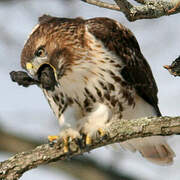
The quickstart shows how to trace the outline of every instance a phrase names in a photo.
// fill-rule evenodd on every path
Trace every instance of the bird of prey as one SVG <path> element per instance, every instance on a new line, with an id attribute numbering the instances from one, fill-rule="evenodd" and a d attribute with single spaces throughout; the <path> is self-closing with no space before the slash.
<path id="1" fill-rule="evenodd" d="M 171 64 L 172 65 L 164 65 L 164 68 L 168 70 L 170 74 L 174 75 L 175 76 L 180 76 L 180 56 L 174 60 Z"/>
<path id="2" fill-rule="evenodd" d="M 100 17 L 85 20 L 81 18 L 74 19 L 53 17 L 48 15 L 43 15 L 33 30 L 24 46 L 21 56 L 21 66 L 35 79 L 39 79 L 44 76 L 48 83 L 42 83 L 40 86 L 60 124 L 61 131 L 59 136 L 49 136 L 49 140 L 53 140 L 58 138 L 62 138 L 67 146 L 68 138 L 79 138 L 81 133 L 86 135 L 86 145 L 91 144 L 93 138 L 98 133 L 103 136 L 104 131 L 109 123 L 114 119 L 133 119 L 151 116 L 162 116 L 158 107 L 158 101 L 157 94 L 158 90 L 154 79 L 150 67 L 141 52 L 137 40 L 131 31 L 116 21 L 108 18 Z M 121 143 L 123 147 L 132 151 L 138 151 L 147 159 L 158 164 L 168 164 L 173 161 L 174 153 L 166 142 L 164 137 L 157 136 L 155 137 L 137 138 Z M 48 68 L 52 70 L 48 75 Z M 68 151 L 66 145 L 64 151 Z"/>

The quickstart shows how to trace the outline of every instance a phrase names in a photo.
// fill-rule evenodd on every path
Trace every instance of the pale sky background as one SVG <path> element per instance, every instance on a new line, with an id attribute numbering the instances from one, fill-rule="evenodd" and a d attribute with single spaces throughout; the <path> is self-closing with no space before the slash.
<path id="1" fill-rule="evenodd" d="M 38 138 L 45 142 L 47 135 L 58 133 L 58 123 L 55 119 L 53 114 L 41 91 L 36 87 L 23 88 L 12 82 L 9 77 L 9 72 L 13 70 L 21 70 L 20 63 L 20 53 L 27 38 L 33 27 L 37 22 L 37 18 L 43 14 L 48 14 L 61 17 L 75 17 L 80 16 L 86 18 L 90 18 L 99 16 L 106 16 L 117 20 L 128 27 L 135 35 L 140 45 L 142 51 L 149 63 L 151 67 L 159 89 L 159 103 L 160 109 L 163 115 L 176 116 L 180 115 L 180 78 L 171 76 L 162 66 L 166 64 L 170 64 L 176 57 L 180 55 L 180 14 L 160 18 L 151 20 L 139 20 L 135 22 L 128 22 L 122 14 L 122 13 L 97 7 L 83 3 L 77 0 L 73 3 L 64 3 L 59 0 L 40 0 L 18 1 L 18 0 L 13 3 L 0 3 L 0 83 L 0 124 L 8 131 L 12 131 L 24 136 Z M 152 164 L 143 159 L 139 154 L 133 154 L 129 152 L 121 150 L 121 156 L 116 152 L 102 148 L 94 151 L 87 156 L 100 160 L 110 165 L 114 165 L 115 168 L 134 176 L 143 180 L 180 180 L 180 148 L 179 137 L 174 136 L 168 139 L 176 154 L 175 162 L 172 166 L 162 167 Z M 56 171 L 51 171 L 46 167 L 39 167 L 28 172 L 23 175 L 22 180 L 30 180 L 34 179 L 43 180 L 76 180 L 62 172 L 60 177 Z M 11 155 L 0 152 L 0 161 L 7 159 Z"/>

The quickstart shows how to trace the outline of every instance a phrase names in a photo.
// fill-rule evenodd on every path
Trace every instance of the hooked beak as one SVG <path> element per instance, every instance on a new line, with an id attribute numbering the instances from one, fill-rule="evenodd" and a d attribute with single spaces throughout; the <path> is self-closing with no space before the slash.
<path id="1" fill-rule="evenodd" d="M 164 65 L 163 67 L 168 70 L 172 68 L 171 67 L 170 65 Z"/>
<path id="2" fill-rule="evenodd" d="M 172 66 L 170 65 L 164 65 L 163 67 L 169 71 L 169 73 L 176 77 L 177 76 L 177 72 L 175 71 L 174 70 Z"/>
<path id="3" fill-rule="evenodd" d="M 56 68 L 52 65 L 46 62 L 39 65 L 35 65 L 32 63 L 28 63 L 30 62 L 26 63 L 26 68 L 27 70 L 32 76 L 37 77 L 38 75 L 38 73 L 40 69 L 43 65 L 47 65 L 51 67 L 53 70 L 56 81 L 57 79 L 57 75 Z"/>

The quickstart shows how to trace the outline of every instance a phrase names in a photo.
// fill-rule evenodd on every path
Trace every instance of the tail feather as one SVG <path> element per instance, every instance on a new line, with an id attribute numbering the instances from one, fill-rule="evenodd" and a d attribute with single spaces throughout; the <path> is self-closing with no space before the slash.
<path id="1" fill-rule="evenodd" d="M 122 143 L 120 143 L 122 147 L 129 150 L 133 152 L 138 151 L 140 152 L 143 157 L 152 162 L 156 164 L 163 165 L 173 164 L 173 157 L 175 157 L 175 153 L 173 151 L 167 143 L 165 137 L 159 136 L 154 136 L 152 137 L 138 138 L 126 141 Z"/>

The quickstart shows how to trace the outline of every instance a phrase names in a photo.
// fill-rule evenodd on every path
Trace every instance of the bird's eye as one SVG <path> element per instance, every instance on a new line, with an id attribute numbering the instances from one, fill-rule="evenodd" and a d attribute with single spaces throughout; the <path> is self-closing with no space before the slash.
<path id="1" fill-rule="evenodd" d="M 40 49 L 39 47 L 35 53 L 35 56 L 40 57 L 42 57 L 46 55 L 45 49 L 42 47 L 40 47 Z"/>

